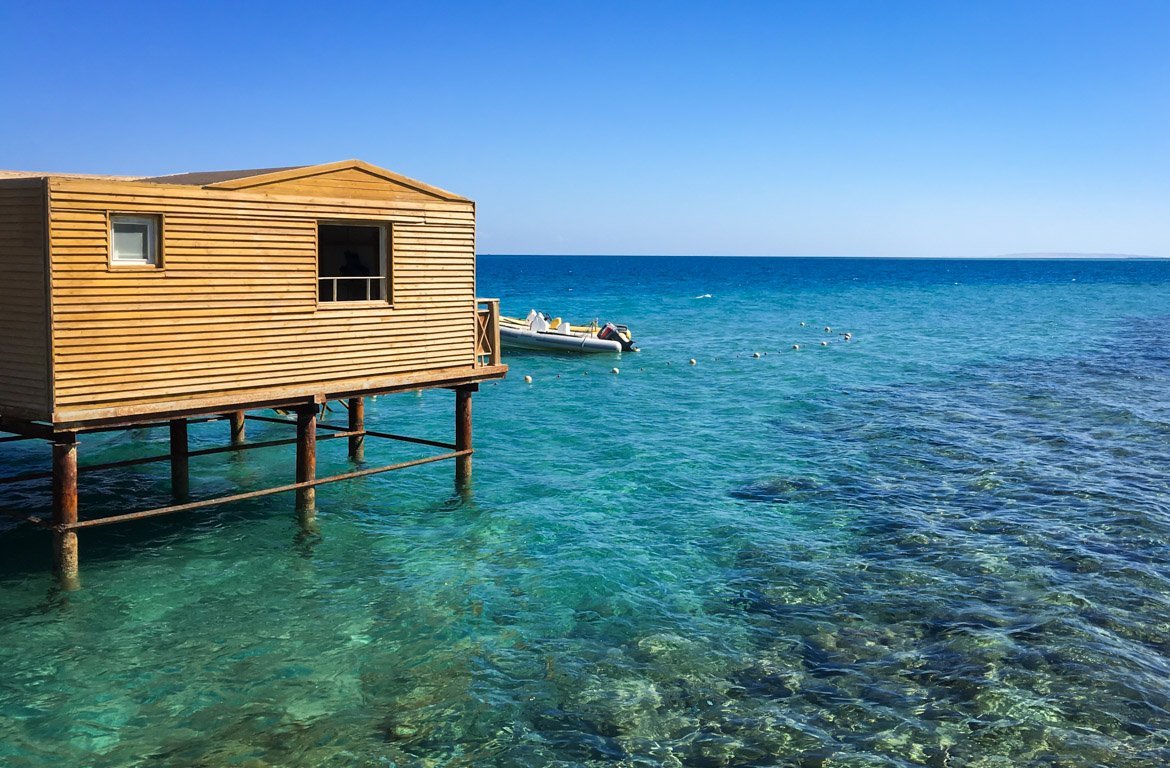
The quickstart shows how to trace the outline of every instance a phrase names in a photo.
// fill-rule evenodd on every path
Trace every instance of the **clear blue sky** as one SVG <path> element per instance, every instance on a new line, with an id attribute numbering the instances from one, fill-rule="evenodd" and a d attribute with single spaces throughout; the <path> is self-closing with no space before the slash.
<path id="1" fill-rule="evenodd" d="M 587 2 L 231 3 L 69 4 L 0 0 L 0 169 L 140 174 L 311 163 L 358 157 L 470 196 L 479 204 L 479 251 L 486 253 L 572 253 L 977 256 L 1040 251 L 1105 252 L 1170 256 L 1170 1 L 1036 2 Z"/>

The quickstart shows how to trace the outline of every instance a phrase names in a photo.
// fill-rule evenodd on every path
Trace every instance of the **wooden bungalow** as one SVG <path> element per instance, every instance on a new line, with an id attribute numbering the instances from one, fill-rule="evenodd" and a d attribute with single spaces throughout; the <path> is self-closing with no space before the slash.
<path id="1" fill-rule="evenodd" d="M 470 399 L 479 382 L 506 374 L 498 353 L 498 304 L 475 297 L 475 206 L 471 200 L 355 159 L 323 165 L 183 174 L 146 178 L 0 172 L 0 359 L 0 430 L 12 433 L 6 440 L 38 438 L 53 441 L 53 517 L 58 566 L 68 577 L 76 574 L 76 531 L 83 526 L 222 503 L 238 496 L 78 521 L 76 499 L 78 433 L 164 422 L 171 424 L 170 462 L 177 496 L 186 494 L 186 420 L 226 415 L 232 422 L 233 448 L 243 448 L 243 412 L 277 407 L 297 412 L 297 482 L 262 492 L 296 491 L 303 518 L 310 518 L 315 486 L 336 479 L 315 477 L 316 417 L 323 402 L 342 399 L 349 405 L 350 423 L 328 435 L 348 437 L 355 458 L 366 436 L 399 437 L 366 431 L 361 409 L 364 395 L 437 387 L 456 390 L 457 429 L 454 443 L 414 439 L 427 445 L 448 448 L 464 481 L 470 472 Z M 348 476 L 393 468 L 366 468 Z"/>

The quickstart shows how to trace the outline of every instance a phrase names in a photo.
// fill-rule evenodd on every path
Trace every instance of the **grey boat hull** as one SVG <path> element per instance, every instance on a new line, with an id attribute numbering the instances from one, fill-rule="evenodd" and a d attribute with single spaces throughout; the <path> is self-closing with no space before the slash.
<path id="1" fill-rule="evenodd" d="M 620 342 L 577 333 L 564 334 L 553 331 L 535 331 L 501 325 L 500 330 L 501 345 L 505 348 L 535 350 L 545 350 L 582 353 L 619 353 L 623 350 Z"/>

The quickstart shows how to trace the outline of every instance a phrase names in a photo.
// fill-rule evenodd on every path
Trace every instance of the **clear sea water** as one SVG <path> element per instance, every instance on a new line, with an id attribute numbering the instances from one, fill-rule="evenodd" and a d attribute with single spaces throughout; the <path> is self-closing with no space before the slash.
<path id="1" fill-rule="evenodd" d="M 477 395 L 475 482 L 471 498 L 455 496 L 449 463 L 320 488 L 320 536 L 299 536 L 289 495 L 81 534 L 82 590 L 63 594 L 51 586 L 46 533 L 8 523 L 0 538 L 0 764 L 7 766 L 1111 766 L 1167 766 L 1170 752 L 1170 262 L 481 257 L 479 295 L 500 297 L 511 315 L 538 308 L 570 318 L 627 321 L 645 351 L 616 358 L 511 354 L 511 375 Z M 291 447 L 193 459 L 192 492 L 208 496 L 292 480 Z M 83 476 L 82 515 L 156 506 L 168 499 L 166 464 Z M 442 438 L 451 435 L 451 393 L 383 397 L 368 405 L 368 420 L 379 428 Z M 84 439 L 82 464 L 166 450 L 163 429 Z M 48 489 L 32 484 L 6 488 L 0 502 L 11 511 L 42 512 Z M 5 473 L 45 467 L 43 445 L 1 445 Z M 428 454 L 419 446 L 370 444 L 370 463 Z M 320 472 L 345 469 L 343 440 L 321 444 Z M 225 422 L 192 427 L 198 447 L 224 444 Z M 251 439 L 288 435 L 286 426 L 249 424 Z"/>

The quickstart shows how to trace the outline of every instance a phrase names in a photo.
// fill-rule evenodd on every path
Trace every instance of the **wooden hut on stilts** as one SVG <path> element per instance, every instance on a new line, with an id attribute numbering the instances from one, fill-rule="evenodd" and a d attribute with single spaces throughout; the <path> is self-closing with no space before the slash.
<path id="1" fill-rule="evenodd" d="M 317 485 L 454 458 L 458 484 L 470 482 L 472 446 L 471 400 L 480 382 L 506 375 L 499 356 L 498 302 L 475 297 L 475 205 L 469 199 L 360 161 L 353 160 L 323 165 L 200 173 L 144 178 L 0 172 L 0 360 L 0 442 L 35 439 L 52 443 L 51 470 L 0 477 L 0 484 L 52 480 L 52 517 L 37 521 L 52 531 L 55 566 L 65 584 L 77 584 L 79 530 L 196 509 L 282 492 L 294 492 L 301 524 L 313 526 Z M 209 499 L 187 500 L 190 456 L 296 443 L 295 473 L 285 485 Z M 169 460 L 175 503 L 163 508 L 81 517 L 77 501 L 78 474 L 151 462 Z M 364 418 L 365 396 L 429 388 L 455 390 L 455 440 L 434 440 L 368 430 Z M 78 465 L 79 435 L 149 425 L 169 425 L 170 453 L 101 465 Z M 324 477 L 316 475 L 316 441 L 346 438 L 351 459 L 362 460 L 366 438 L 410 441 L 443 451 L 424 458 Z M 227 421 L 224 447 L 191 451 L 187 439 L 189 422 L 210 419 Z M 290 424 L 288 439 L 248 442 L 244 431 L 248 419 Z M 340 425 L 318 424 L 320 408 L 335 399 L 347 403 L 348 422 Z M 295 413 L 295 421 L 260 412 L 269 408 Z"/>

